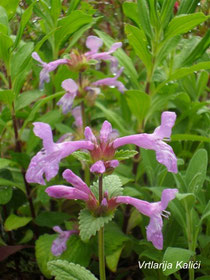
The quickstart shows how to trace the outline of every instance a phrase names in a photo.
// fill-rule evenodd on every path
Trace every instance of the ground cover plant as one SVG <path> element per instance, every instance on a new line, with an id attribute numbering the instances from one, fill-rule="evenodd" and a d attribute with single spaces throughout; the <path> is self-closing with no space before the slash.
<path id="1" fill-rule="evenodd" d="M 210 199 L 208 159 L 210 151 L 209 126 L 210 122 L 209 105 L 209 47 L 210 37 L 208 15 L 209 1 L 187 0 L 139 0 L 135 1 L 41 0 L 36 1 L 0 0 L 0 153 L 0 279 L 23 279 L 90 280 L 173 279 L 208 280 L 210 273 Z"/>

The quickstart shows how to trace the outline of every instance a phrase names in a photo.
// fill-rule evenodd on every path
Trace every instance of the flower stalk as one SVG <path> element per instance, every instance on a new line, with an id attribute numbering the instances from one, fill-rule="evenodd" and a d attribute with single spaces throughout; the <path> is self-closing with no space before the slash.
<path id="1" fill-rule="evenodd" d="M 106 280 L 105 267 L 105 260 L 104 243 L 104 227 L 100 228 L 100 229 L 98 233 L 98 250 L 99 262 L 99 266 L 100 280 Z M 103 195 L 103 175 L 100 175 L 99 180 L 99 203 L 103 202 L 102 201 Z"/>

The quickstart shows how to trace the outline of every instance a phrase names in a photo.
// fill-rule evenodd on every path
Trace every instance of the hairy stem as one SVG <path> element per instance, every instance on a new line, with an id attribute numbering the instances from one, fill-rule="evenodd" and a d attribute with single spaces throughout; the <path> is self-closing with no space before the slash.
<path id="1" fill-rule="evenodd" d="M 99 262 L 99 266 L 100 280 L 106 280 L 105 265 L 105 260 L 104 243 L 104 227 L 101 227 L 98 233 L 98 250 Z M 100 204 L 103 198 L 103 175 L 100 175 L 99 180 L 99 202 Z"/>

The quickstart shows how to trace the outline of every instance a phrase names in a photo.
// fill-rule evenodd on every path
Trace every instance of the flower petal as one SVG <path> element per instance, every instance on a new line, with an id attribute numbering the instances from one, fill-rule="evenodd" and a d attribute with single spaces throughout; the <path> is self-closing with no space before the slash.
<path id="1" fill-rule="evenodd" d="M 90 127 L 86 127 L 84 133 L 86 141 L 87 140 L 93 142 L 91 143 L 96 143 L 97 141 L 97 140 Z"/>
<path id="2" fill-rule="evenodd" d="M 71 93 L 76 95 L 78 88 L 78 86 L 74 80 L 70 79 L 67 79 L 62 82 L 62 87 L 66 92 Z"/>
<path id="3" fill-rule="evenodd" d="M 155 248 L 159 249 L 157 250 L 162 250 L 163 248 L 163 240 L 162 229 L 163 223 L 162 219 L 160 215 L 155 215 L 151 217 L 150 220 L 149 224 L 146 229 L 147 236 L 147 240 L 152 242 Z"/>
<path id="4" fill-rule="evenodd" d="M 162 113 L 161 118 L 161 125 L 155 129 L 154 134 L 160 138 L 161 139 L 166 138 L 170 138 L 172 131 L 172 127 L 174 126 L 176 118 L 176 116 L 175 112 L 172 112 L 166 111 Z"/>
<path id="5" fill-rule="evenodd" d="M 69 169 L 66 169 L 63 173 L 62 175 L 65 180 L 67 181 L 73 186 L 79 190 L 84 192 L 88 194 L 88 196 L 91 192 L 89 188 L 85 182 L 79 177 L 75 174 Z"/>
<path id="6" fill-rule="evenodd" d="M 81 106 L 76 106 L 71 112 L 75 120 L 74 125 L 78 128 L 82 127 L 83 125 L 82 115 Z"/>
<path id="7" fill-rule="evenodd" d="M 107 142 L 112 131 L 112 126 L 108 121 L 104 121 L 104 122 L 100 131 L 100 140 L 102 143 L 106 143 Z"/>
<path id="8" fill-rule="evenodd" d="M 106 170 L 103 160 L 102 162 L 101 160 L 96 162 L 91 166 L 90 170 L 92 173 L 96 173 L 103 174 Z"/>
<path id="9" fill-rule="evenodd" d="M 109 160 L 111 161 L 107 161 L 106 164 L 108 164 L 108 166 L 112 168 L 116 168 L 119 164 L 119 161 L 117 160 Z"/>
<path id="10" fill-rule="evenodd" d="M 37 52 L 33 52 L 32 54 L 32 58 L 39 62 L 41 65 L 45 65 L 48 63 L 43 62 L 41 58 L 40 57 Z"/>
<path id="11" fill-rule="evenodd" d="M 40 122 L 35 122 L 33 123 L 34 127 L 33 130 L 35 135 L 42 139 L 43 141 L 43 145 L 45 149 L 49 151 L 52 150 L 54 144 L 53 139 L 52 131 L 50 125 L 46 123 Z"/>
<path id="12" fill-rule="evenodd" d="M 57 105 L 62 107 L 62 110 L 63 114 L 66 114 L 71 111 L 71 110 L 73 103 L 74 100 L 76 95 L 75 93 L 67 93 L 63 95 L 61 99 L 57 102 Z"/>
<path id="13" fill-rule="evenodd" d="M 162 210 L 165 210 L 167 207 L 169 202 L 175 198 L 176 196 L 177 191 L 178 193 L 178 189 L 164 189 L 161 196 L 161 206 Z"/>
<path id="14" fill-rule="evenodd" d="M 95 36 L 91 36 L 93 35 L 89 36 L 88 37 L 86 41 L 86 46 L 89 50 L 90 48 L 91 53 L 97 53 L 99 49 L 103 44 L 103 42 L 99 37 Z"/>
<path id="15" fill-rule="evenodd" d="M 85 201 L 89 199 L 89 195 L 86 193 L 75 188 L 62 185 L 54 185 L 56 186 L 51 186 L 47 188 L 46 188 L 45 192 L 50 196 L 56 198 L 74 199 L 76 199 L 85 200 Z"/>

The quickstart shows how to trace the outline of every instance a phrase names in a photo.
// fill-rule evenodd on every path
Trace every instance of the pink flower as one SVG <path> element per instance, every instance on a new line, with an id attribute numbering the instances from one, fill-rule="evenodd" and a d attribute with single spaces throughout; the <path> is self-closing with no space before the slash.
<path id="1" fill-rule="evenodd" d="M 54 256 L 60 256 L 67 248 L 67 242 L 71 235 L 73 234 L 77 234 L 79 233 L 78 230 L 74 230 L 64 231 L 58 226 L 54 226 L 56 227 L 52 227 L 54 228 L 52 229 L 60 235 L 54 240 L 52 244 L 51 251 Z"/>
<path id="2" fill-rule="evenodd" d="M 33 58 L 41 64 L 39 65 L 43 67 L 43 68 L 40 73 L 40 88 L 43 88 L 44 82 L 48 83 L 50 79 L 49 73 L 52 71 L 54 71 L 58 66 L 62 64 L 66 64 L 68 63 L 68 59 L 60 59 L 47 63 L 42 61 L 38 54 L 39 53 L 33 52 L 32 55 Z"/>
<path id="3" fill-rule="evenodd" d="M 163 246 L 163 240 L 162 229 L 163 223 L 161 215 L 162 216 L 168 218 L 170 214 L 170 212 L 164 210 L 167 208 L 169 202 L 175 198 L 176 194 L 179 191 L 176 189 L 166 189 L 162 191 L 161 201 L 157 202 L 151 203 L 141 200 L 127 196 L 120 196 L 116 197 L 116 203 L 122 203 L 129 204 L 133 206 L 140 212 L 145 215 L 150 217 L 150 221 L 149 224 L 146 229 L 147 236 L 147 240 L 152 242 L 155 247 L 160 250 L 162 250 Z"/>
<path id="4" fill-rule="evenodd" d="M 26 174 L 26 178 L 27 182 L 32 183 L 37 183 L 45 185 L 45 182 L 43 177 L 44 173 L 47 181 L 48 181 L 57 175 L 59 168 L 59 162 L 64 158 L 68 156 L 75 151 L 79 149 L 93 149 L 94 145 L 89 141 L 84 140 L 78 141 L 69 141 L 61 143 L 53 143 L 53 137 L 51 129 L 48 124 L 39 122 L 34 122 L 34 131 L 35 135 L 42 139 L 44 148 L 35 155 L 32 159 L 27 170 Z"/>
<path id="5" fill-rule="evenodd" d="M 122 44 L 121 42 L 114 43 L 110 48 L 109 51 L 105 52 L 99 52 L 100 47 L 103 45 L 103 41 L 99 38 L 96 36 L 89 36 L 86 41 L 86 45 L 89 50 L 90 48 L 90 51 L 85 53 L 85 55 L 87 58 L 88 59 L 92 59 L 100 61 L 103 60 L 107 60 L 111 62 L 111 71 L 114 73 L 116 73 L 118 66 L 118 60 L 114 57 L 110 55 L 123 45 Z"/>

